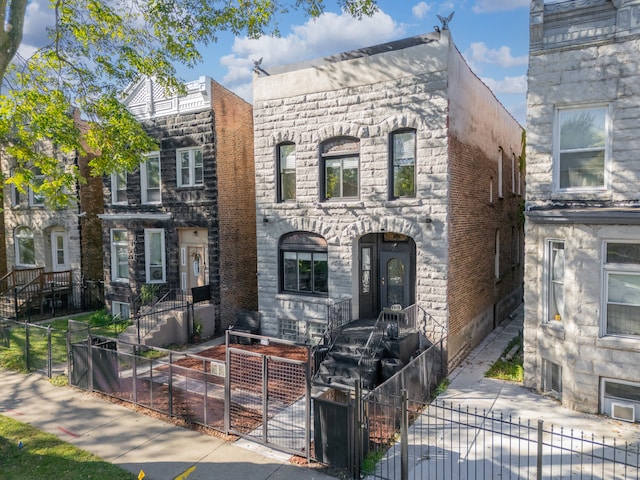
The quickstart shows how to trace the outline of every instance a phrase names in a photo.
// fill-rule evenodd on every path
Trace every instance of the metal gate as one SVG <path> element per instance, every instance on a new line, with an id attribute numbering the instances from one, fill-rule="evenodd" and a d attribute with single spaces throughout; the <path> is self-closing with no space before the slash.
<path id="1" fill-rule="evenodd" d="M 311 413 L 310 362 L 272 356 L 232 347 L 227 339 L 225 419 L 227 432 L 248 438 L 293 454 L 310 457 Z M 259 341 L 259 335 L 241 334 L 254 339 Z"/>

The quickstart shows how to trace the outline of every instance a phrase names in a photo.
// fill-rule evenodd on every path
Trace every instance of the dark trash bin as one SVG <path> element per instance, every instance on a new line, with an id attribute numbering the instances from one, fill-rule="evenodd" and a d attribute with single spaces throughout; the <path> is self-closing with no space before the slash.
<path id="1" fill-rule="evenodd" d="M 381 360 L 381 376 L 383 382 L 387 380 L 400 371 L 403 367 L 401 360 L 394 358 L 385 358 Z"/>

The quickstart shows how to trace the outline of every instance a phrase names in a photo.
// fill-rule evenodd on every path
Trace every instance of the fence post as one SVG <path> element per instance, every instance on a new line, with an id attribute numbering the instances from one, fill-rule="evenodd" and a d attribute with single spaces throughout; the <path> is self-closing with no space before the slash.
<path id="1" fill-rule="evenodd" d="M 537 480 L 542 480 L 542 471 L 543 449 L 543 421 L 538 419 L 537 438 L 537 469 L 536 476 Z"/>
<path id="2" fill-rule="evenodd" d="M 29 333 L 30 335 L 29 325 L 27 321 L 25 321 L 25 347 L 24 345 L 25 353 L 25 363 L 27 371 L 31 371 L 30 362 L 30 357 L 29 353 L 30 347 L 30 342 Z"/>
<path id="3" fill-rule="evenodd" d="M 230 378 L 231 374 L 230 363 L 230 354 L 229 347 L 230 345 L 229 330 L 226 330 L 225 335 L 225 379 L 224 402 L 224 433 L 229 435 L 230 427 L 230 416 L 231 390 L 231 385 Z"/>
<path id="4" fill-rule="evenodd" d="M 268 372 L 268 358 L 266 355 L 262 355 L 262 418 L 263 426 L 262 430 L 263 436 L 262 440 L 266 445 L 268 438 Z"/>
<path id="5" fill-rule="evenodd" d="M 47 372 L 48 378 L 52 378 L 52 337 L 51 332 L 52 330 L 51 325 L 48 325 L 47 330 Z"/>
<path id="6" fill-rule="evenodd" d="M 352 471 L 352 478 L 357 479 L 361 477 L 361 466 L 363 459 L 363 437 L 364 435 L 363 428 L 362 397 L 362 379 L 355 382 L 355 401 L 354 410 L 353 433 L 353 450 L 350 456 L 353 460 Z"/>
<path id="7" fill-rule="evenodd" d="M 401 480 L 408 480 L 408 408 L 407 389 L 403 389 L 401 392 L 401 460 Z"/>

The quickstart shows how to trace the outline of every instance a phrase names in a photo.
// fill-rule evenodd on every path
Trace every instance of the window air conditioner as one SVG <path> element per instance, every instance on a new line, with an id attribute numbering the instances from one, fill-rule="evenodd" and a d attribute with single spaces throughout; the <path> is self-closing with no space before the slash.
<path id="1" fill-rule="evenodd" d="M 155 280 L 161 280 L 162 278 L 162 271 L 160 270 L 154 270 L 152 273 L 152 279 Z"/>
<path id="2" fill-rule="evenodd" d="M 611 407 L 611 414 L 612 418 L 629 422 L 635 422 L 634 408 L 633 404 L 620 403 L 612 402 Z"/>

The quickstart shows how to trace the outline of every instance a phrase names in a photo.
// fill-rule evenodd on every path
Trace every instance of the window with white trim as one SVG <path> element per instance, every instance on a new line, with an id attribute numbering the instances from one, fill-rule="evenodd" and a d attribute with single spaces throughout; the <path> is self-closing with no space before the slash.
<path id="1" fill-rule="evenodd" d="M 44 194 L 38 191 L 40 186 L 42 185 L 45 179 L 44 175 L 40 173 L 40 169 L 36 169 L 34 173 L 33 182 L 33 187 L 29 188 L 29 207 L 39 207 L 44 206 L 45 200 Z"/>
<path id="2" fill-rule="evenodd" d="M 543 358 L 543 392 L 551 394 L 557 398 L 561 398 L 562 390 L 562 367 L 558 364 Z"/>
<path id="3" fill-rule="evenodd" d="M 293 232 L 282 237 L 280 241 L 280 254 L 281 266 L 280 291 L 285 292 L 324 296 L 328 295 L 328 263 L 327 244 L 325 239 L 319 235 L 306 232 Z"/>
<path id="4" fill-rule="evenodd" d="M 608 162 L 608 145 L 610 134 L 608 111 L 607 106 L 592 106 L 579 108 L 558 108 L 556 114 L 554 136 L 554 182 L 556 190 L 601 190 L 605 188 L 607 179 L 606 171 Z"/>
<path id="5" fill-rule="evenodd" d="M 498 151 L 498 161 L 497 165 L 498 169 L 498 198 L 503 198 L 504 194 L 503 193 L 503 150 L 501 146 Z"/>
<path id="6" fill-rule="evenodd" d="M 35 252 L 35 247 L 34 234 L 31 228 L 25 226 L 16 228 L 14 235 L 15 243 L 16 266 L 21 267 L 32 267 L 36 265 Z"/>
<path id="7" fill-rule="evenodd" d="M 145 204 L 153 204 L 161 203 L 161 172 L 160 155 L 158 151 L 144 156 L 146 157 L 140 166 L 141 178 L 141 202 Z"/>
<path id="8" fill-rule="evenodd" d="M 603 327 L 605 335 L 640 336 L 640 243 L 606 242 L 604 260 L 604 290 Z"/>
<path id="9" fill-rule="evenodd" d="M 323 200 L 342 199 L 351 199 L 358 198 L 359 194 L 359 140 L 355 138 L 345 137 L 341 137 L 325 141 L 321 147 L 321 153 L 323 173 Z"/>
<path id="10" fill-rule="evenodd" d="M 554 320 L 559 321 L 564 318 L 564 306 L 565 302 L 564 298 L 565 268 L 565 245 L 563 241 L 553 240 L 549 240 L 546 244 L 546 284 L 545 288 L 546 298 L 546 321 Z"/>
<path id="11" fill-rule="evenodd" d="M 391 198 L 410 197 L 415 197 L 415 175 L 416 153 L 416 129 L 404 129 L 391 133 L 390 141 L 391 159 L 391 175 L 392 179 L 391 183 L 392 187 Z"/>
<path id="12" fill-rule="evenodd" d="M 112 202 L 114 204 L 127 204 L 127 171 L 119 171 L 111 174 L 111 180 Z"/>
<path id="13" fill-rule="evenodd" d="M 128 237 L 127 230 L 121 229 L 111 229 L 111 277 L 113 282 L 128 282 L 129 276 L 129 265 L 128 242 Z"/>
<path id="14" fill-rule="evenodd" d="M 178 187 L 183 187 L 203 185 L 204 181 L 203 168 L 203 152 L 201 147 L 194 147 L 190 148 L 180 149 L 176 150 L 177 164 L 177 183 Z"/>
<path id="15" fill-rule="evenodd" d="M 601 378 L 601 413 L 611 416 L 629 421 L 637 422 L 640 417 L 640 383 L 617 379 Z"/>
<path id="16" fill-rule="evenodd" d="M 286 142 L 278 145 L 277 149 L 278 181 L 277 190 L 278 202 L 284 202 L 296 200 L 296 157 L 295 144 L 290 142 Z"/>
<path id="17" fill-rule="evenodd" d="M 164 283 L 166 280 L 165 257 L 165 240 L 164 229 L 145 229 L 145 257 L 146 279 L 147 283 Z"/>
<path id="18" fill-rule="evenodd" d="M 123 320 L 131 319 L 130 308 L 129 304 L 121 302 L 113 301 L 112 304 L 112 316 Z"/>

